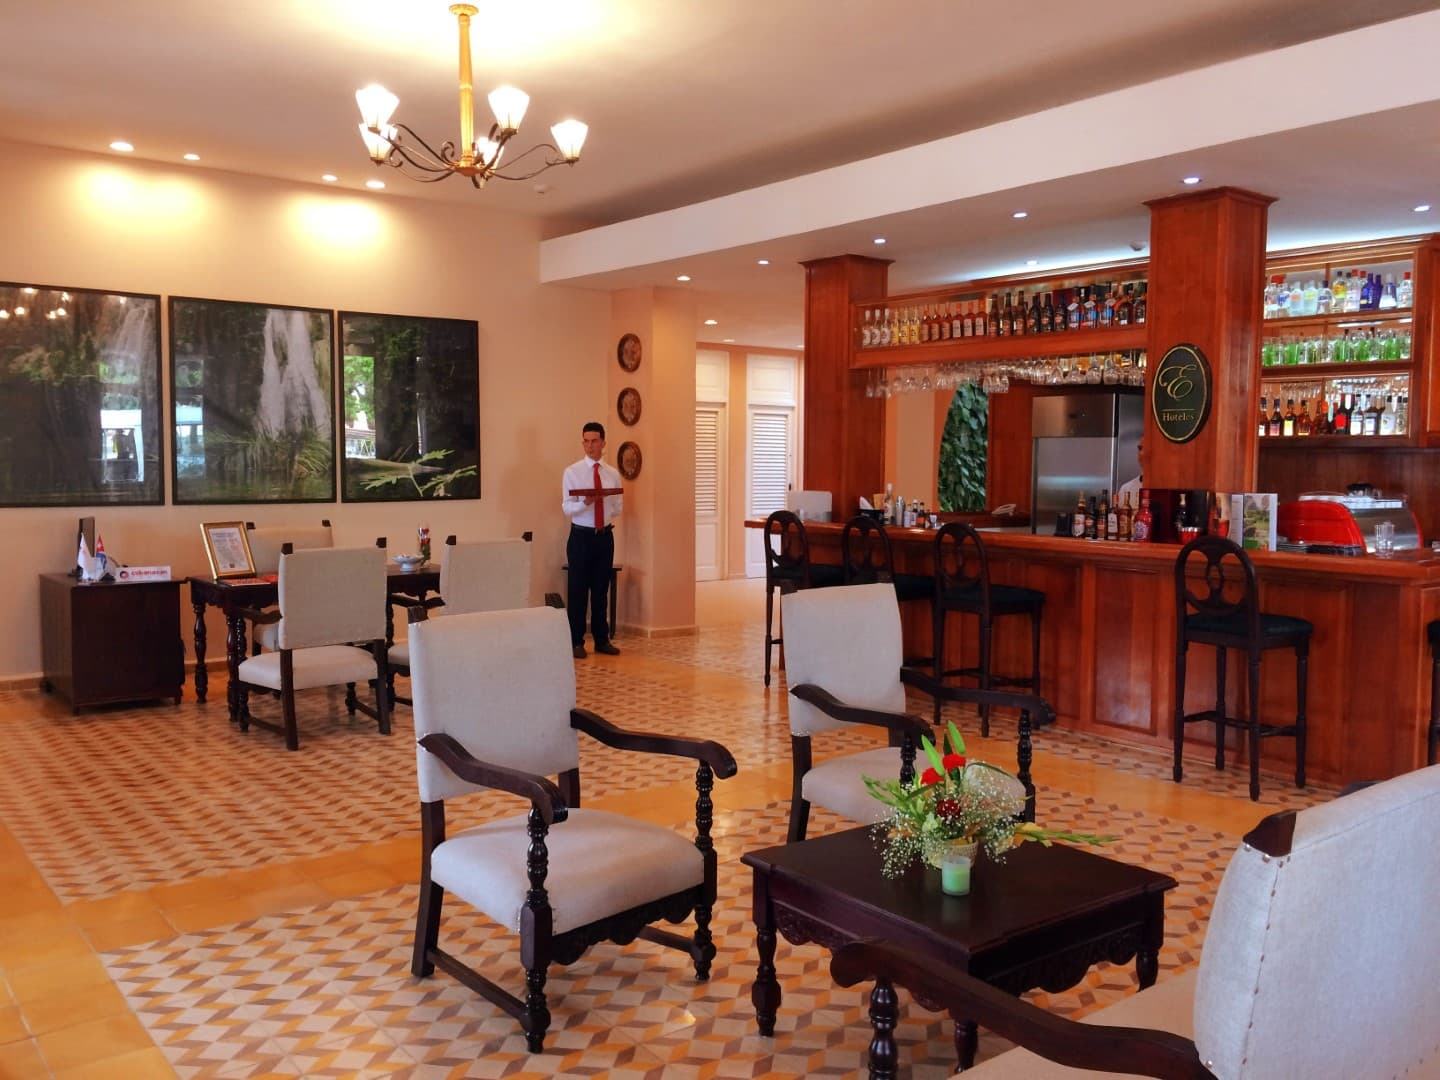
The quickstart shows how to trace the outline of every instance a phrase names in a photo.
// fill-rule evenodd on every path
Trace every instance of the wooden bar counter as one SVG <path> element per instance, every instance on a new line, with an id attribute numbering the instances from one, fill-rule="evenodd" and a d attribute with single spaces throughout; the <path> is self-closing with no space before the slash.
<path id="1" fill-rule="evenodd" d="M 1423 765 L 1429 706 L 1430 657 L 1425 632 L 1428 622 L 1440 617 L 1440 557 L 1425 549 L 1388 559 L 1253 552 L 1264 611 L 1302 617 L 1314 623 L 1309 669 L 1307 772 L 1317 780 L 1339 783 L 1391 777 Z M 984 531 L 992 582 L 1043 590 L 1042 686 L 1062 725 L 1098 735 L 1169 747 L 1174 704 L 1175 612 L 1173 565 L 1179 546 L 1087 541 L 1000 531 Z M 1262 718 L 1272 723 L 1294 722 L 1295 662 L 1293 651 L 1267 652 L 1262 663 Z M 994 672 L 1027 672 L 1030 653 L 1028 619 L 1002 619 L 995 622 Z M 931 573 L 934 531 L 889 528 L 897 572 Z M 1187 712 L 1214 707 L 1213 648 L 1191 645 L 1188 662 Z M 931 636 L 929 605 L 910 603 L 902 606 L 907 655 L 929 655 Z M 946 667 L 974 662 L 974 618 L 950 614 Z M 806 523 L 813 562 L 839 564 L 840 523 Z M 1293 772 L 1293 740 L 1278 738 L 1262 745 L 1266 769 L 1283 775 Z M 1186 734 L 1187 759 L 1213 755 L 1213 726 L 1195 723 Z M 1244 665 L 1231 656 L 1227 713 L 1243 716 Z M 1233 763 L 1244 763 L 1244 748 L 1232 733 Z"/>

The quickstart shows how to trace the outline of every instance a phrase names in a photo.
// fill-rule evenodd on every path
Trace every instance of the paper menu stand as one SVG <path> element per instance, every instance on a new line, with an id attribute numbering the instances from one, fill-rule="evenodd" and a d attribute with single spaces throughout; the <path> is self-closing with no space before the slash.
<path id="1" fill-rule="evenodd" d="M 1278 493 L 1237 493 L 1230 496 L 1231 539 L 1247 550 L 1275 551 L 1277 547 Z"/>

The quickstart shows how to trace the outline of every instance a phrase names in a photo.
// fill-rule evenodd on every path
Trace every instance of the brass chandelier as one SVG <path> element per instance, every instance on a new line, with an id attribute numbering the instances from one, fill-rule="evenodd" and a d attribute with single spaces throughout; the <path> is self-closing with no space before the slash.
<path id="1" fill-rule="evenodd" d="M 551 126 L 554 143 L 540 143 L 512 158 L 506 169 L 530 168 L 521 173 L 500 173 L 500 162 L 509 141 L 517 132 L 530 98 L 518 88 L 502 85 L 487 96 L 495 117 L 487 137 L 475 139 L 470 37 L 470 20 L 478 11 L 472 4 L 452 4 L 448 10 L 459 19 L 459 75 L 460 141 L 444 141 L 438 151 L 406 125 L 389 121 L 399 103 L 398 97 L 376 83 L 355 92 L 361 115 L 360 132 L 370 157 L 378 165 L 389 164 L 411 178 L 423 182 L 435 182 L 456 174 L 467 177 L 478 190 L 490 179 L 525 180 L 559 164 L 573 165 L 578 160 L 588 131 L 586 124 L 570 118 Z M 543 153 L 543 164 L 531 155 Z"/>

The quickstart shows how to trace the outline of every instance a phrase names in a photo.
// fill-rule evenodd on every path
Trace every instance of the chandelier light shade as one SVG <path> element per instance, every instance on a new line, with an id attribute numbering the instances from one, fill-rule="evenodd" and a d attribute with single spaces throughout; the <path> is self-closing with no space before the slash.
<path id="1" fill-rule="evenodd" d="M 475 5 L 454 3 L 448 10 L 457 17 L 459 28 L 459 87 L 460 141 L 445 141 L 437 150 L 404 123 L 390 123 L 399 101 L 397 96 L 375 83 L 355 92 L 361 115 L 360 133 L 370 158 L 378 165 L 389 165 L 416 180 L 431 183 L 457 174 L 468 177 L 477 189 L 490 179 L 525 180 L 559 164 L 573 165 L 578 160 L 589 128 L 584 123 L 570 118 L 552 126 L 553 143 L 540 143 L 511 158 L 507 174 L 498 171 L 508 143 L 517 132 L 529 105 L 529 96 L 513 86 L 499 86 L 487 96 L 495 118 L 487 136 L 475 136 L 470 37 L 470 20 L 477 12 Z"/>

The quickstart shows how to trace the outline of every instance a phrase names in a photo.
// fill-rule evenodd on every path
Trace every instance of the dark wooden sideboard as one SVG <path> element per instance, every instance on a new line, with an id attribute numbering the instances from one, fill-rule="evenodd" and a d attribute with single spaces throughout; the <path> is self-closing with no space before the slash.
<path id="1" fill-rule="evenodd" d="M 76 709 L 111 703 L 172 698 L 178 705 L 182 695 L 184 658 L 180 624 L 179 581 L 103 584 L 84 584 L 65 574 L 44 574 L 40 576 L 43 690 L 60 694 Z"/>

